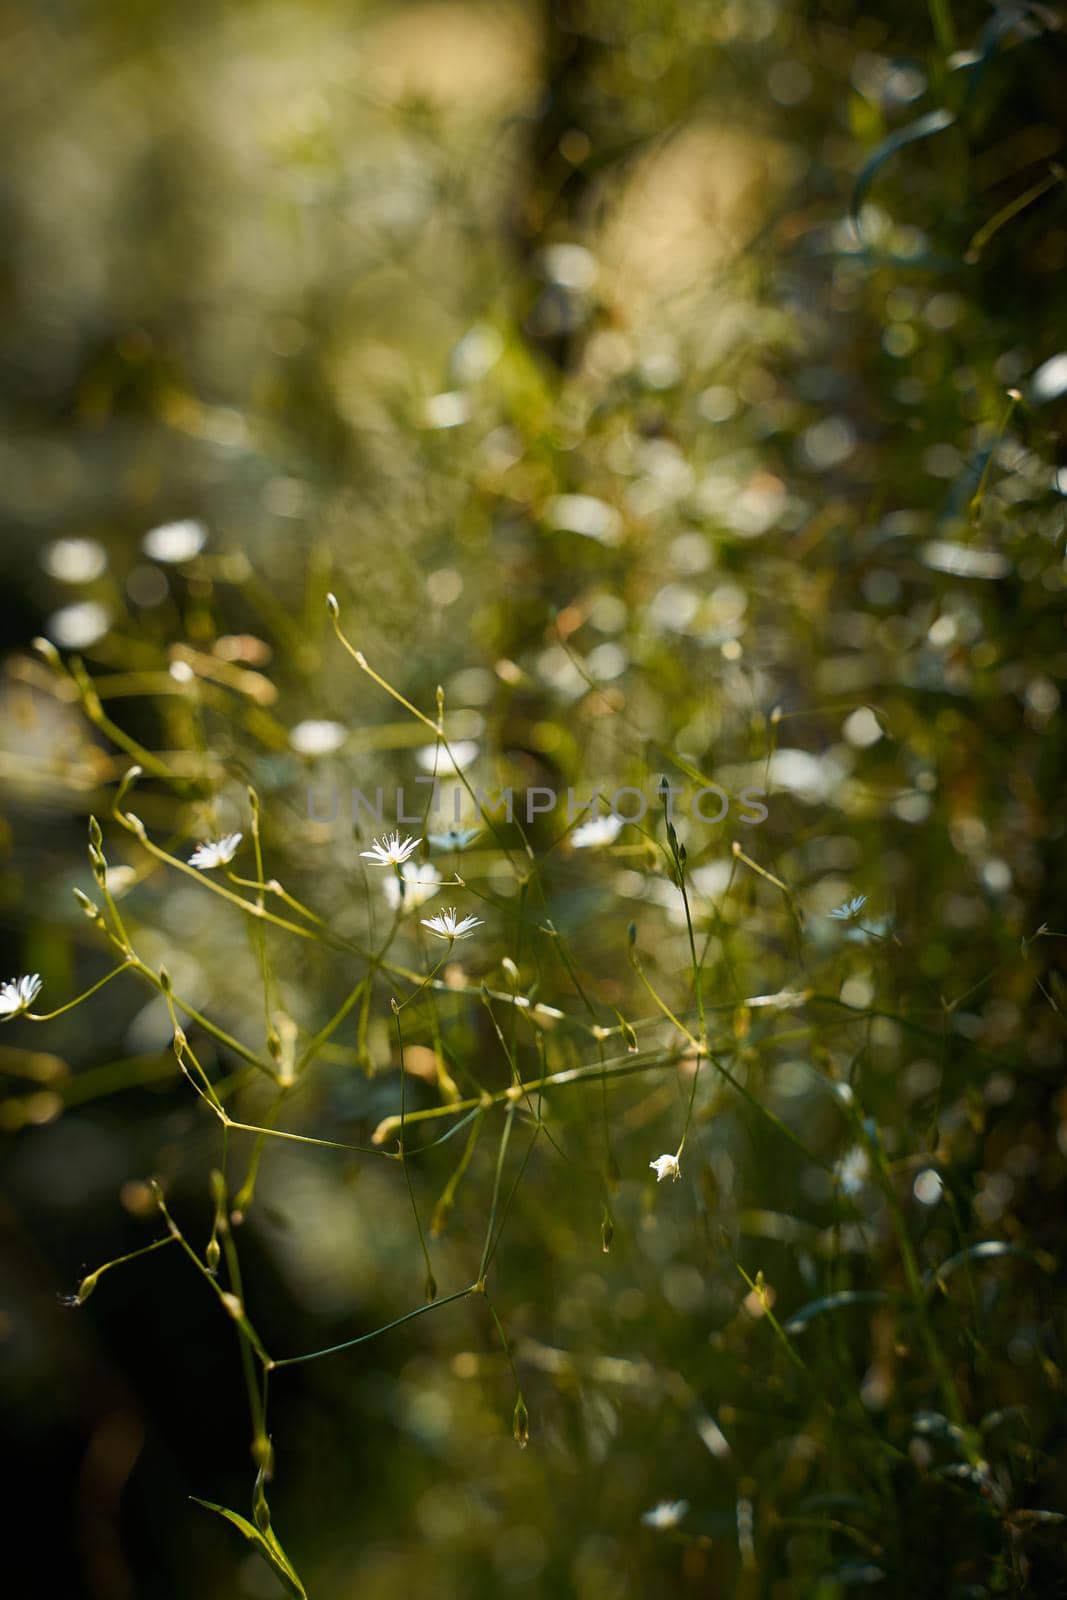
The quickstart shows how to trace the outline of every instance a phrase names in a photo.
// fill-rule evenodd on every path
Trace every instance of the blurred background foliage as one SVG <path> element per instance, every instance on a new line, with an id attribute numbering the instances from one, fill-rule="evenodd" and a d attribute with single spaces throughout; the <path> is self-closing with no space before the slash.
<path id="1" fill-rule="evenodd" d="M 383 971 L 279 1101 L 287 1050 L 302 1054 L 367 970 L 349 951 L 267 930 L 149 852 L 110 818 L 116 783 L 139 751 L 154 758 L 130 802 L 156 844 L 184 861 L 196 840 L 243 830 L 237 874 L 252 879 L 248 785 L 260 795 L 265 871 L 345 938 L 379 951 L 393 918 L 346 799 L 434 770 L 434 736 L 362 673 L 333 637 L 324 596 L 376 672 L 444 728 L 472 785 L 644 791 L 650 816 L 598 848 L 573 849 L 560 812 L 532 824 L 533 878 L 514 827 L 432 855 L 469 887 L 436 892 L 486 921 L 404 1014 L 407 1111 L 608 1059 L 611 1068 L 520 1103 L 502 1173 L 507 1216 L 489 1281 L 529 1412 L 530 1447 L 512 1441 L 515 1382 L 486 1304 L 465 1299 L 271 1383 L 274 1523 L 311 1596 L 635 1595 L 1064 1594 L 1063 1231 L 1067 1113 L 1063 1086 L 1063 733 L 1067 242 L 1063 14 L 1057 6 L 908 0 L 872 10 L 840 0 L 443 0 L 81 6 L 54 0 L 3 12 L 3 170 L 0 772 L 4 970 L 42 973 L 47 1012 L 108 973 L 114 954 L 69 893 L 97 894 L 83 845 L 88 814 L 102 818 L 110 888 L 143 963 L 245 1052 L 189 1021 L 188 1037 L 235 1119 L 370 1149 L 366 1156 L 267 1139 L 251 1194 L 252 1136 L 232 1133 L 225 1163 L 250 1316 L 274 1356 L 339 1344 L 421 1305 L 425 1273 L 401 1169 L 372 1138 L 401 1103 L 391 999 L 414 985 Z M 108 1273 L 83 1310 L 59 1305 L 87 1270 L 161 1236 L 149 1175 L 198 1251 L 209 1235 L 221 1128 L 177 1070 L 166 998 L 132 972 L 46 1027 L 16 1019 L 3 1036 L 2 1343 L 12 1526 L 35 1592 L 118 1599 L 281 1594 L 271 1570 L 190 1495 L 248 1512 L 254 1474 L 238 1341 L 190 1261 L 170 1250 Z M 411 1189 L 426 1228 L 474 1129 L 480 1130 L 445 1226 L 428 1240 L 442 1297 L 474 1280 L 506 1113 L 501 1102 L 441 1145 L 409 1132 Z M 678 817 L 714 1059 L 701 1065 L 680 1182 L 657 1187 L 647 1162 L 677 1146 L 694 1077 L 693 1049 L 652 1003 L 627 950 L 687 1028 L 698 1030 L 690 941 L 654 798 L 661 774 L 682 788 L 721 783 L 731 807 L 718 825 Z M 406 909 L 389 958 L 421 972 L 435 959 Z M 746 785 L 766 787 L 767 822 L 745 828 L 735 799 Z M 24 1539 L 47 1502 L 47 1536 Z"/>

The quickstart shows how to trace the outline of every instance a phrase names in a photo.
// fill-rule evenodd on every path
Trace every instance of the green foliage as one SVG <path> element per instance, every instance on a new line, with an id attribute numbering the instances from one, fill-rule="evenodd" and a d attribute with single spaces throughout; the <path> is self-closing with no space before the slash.
<path id="1" fill-rule="evenodd" d="M 1061 1268 L 1067 1152 L 1063 1067 L 1065 416 L 1062 38 L 1045 8 L 699 3 L 236 7 L 187 18 L 106 4 L 69 39 L 51 16 L 25 22 L 26 50 L 48 52 L 49 95 L 25 111 L 11 183 L 4 562 L 20 607 L 0 696 L 9 966 L 45 986 L 3 991 L 9 1207 L 38 1238 L 42 1273 L 73 1296 L 37 1358 L 15 1351 L 12 1415 L 47 1463 L 62 1429 L 37 1370 L 85 1422 L 86 1477 L 111 1489 L 107 1551 L 48 1585 L 67 1593 L 389 1595 L 844 1595 L 863 1590 L 957 1597 L 1064 1593 L 1057 1547 L 1065 1503 Z"/>

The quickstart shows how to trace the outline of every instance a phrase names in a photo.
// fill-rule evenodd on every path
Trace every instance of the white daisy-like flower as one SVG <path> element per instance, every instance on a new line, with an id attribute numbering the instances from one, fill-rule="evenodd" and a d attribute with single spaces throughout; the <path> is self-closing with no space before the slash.
<path id="1" fill-rule="evenodd" d="M 374 840 L 371 849 L 360 852 L 363 857 L 369 859 L 377 866 L 399 865 L 407 860 L 418 846 L 420 840 L 409 836 L 402 840 L 398 830 L 393 833 Z"/>
<path id="2" fill-rule="evenodd" d="M 668 1530 L 678 1526 L 688 1512 L 689 1504 L 685 1499 L 675 1501 L 662 1501 L 641 1515 L 641 1521 L 645 1525 L 658 1530 Z"/>
<path id="3" fill-rule="evenodd" d="M 400 876 L 404 882 L 402 895 L 400 879 L 392 873 L 383 880 L 384 898 L 391 909 L 398 909 L 401 904 L 414 910 L 437 892 L 440 885 L 440 874 L 435 866 L 428 862 L 423 863 L 407 862 L 400 868 Z"/>
<path id="4" fill-rule="evenodd" d="M 680 1178 L 680 1165 L 676 1155 L 668 1154 L 663 1154 L 649 1163 L 650 1168 L 656 1172 L 657 1182 L 661 1182 L 668 1177 L 676 1181 Z"/>
<path id="5" fill-rule="evenodd" d="M 189 864 L 203 870 L 211 870 L 230 863 L 234 858 L 243 839 L 243 833 L 236 832 L 222 836 L 219 840 L 204 842 L 198 845 L 189 859 Z"/>
<path id="6" fill-rule="evenodd" d="M 859 915 L 866 903 L 867 895 L 857 895 L 839 906 L 829 911 L 829 917 L 839 920 L 851 920 Z"/>
<path id="7" fill-rule="evenodd" d="M 623 827 L 623 819 L 613 813 L 591 819 L 578 827 L 571 836 L 571 844 L 574 849 L 593 848 L 613 843 Z"/>
<path id="8" fill-rule="evenodd" d="M 42 980 L 38 974 L 28 974 L 0 984 L 0 1020 L 10 1020 L 26 1012 L 42 988 Z"/>
<path id="9" fill-rule="evenodd" d="M 438 937 L 451 941 L 471 936 L 475 927 L 483 925 L 482 919 L 469 915 L 460 918 L 454 908 L 448 908 L 429 919 L 422 919 L 422 924 Z"/>

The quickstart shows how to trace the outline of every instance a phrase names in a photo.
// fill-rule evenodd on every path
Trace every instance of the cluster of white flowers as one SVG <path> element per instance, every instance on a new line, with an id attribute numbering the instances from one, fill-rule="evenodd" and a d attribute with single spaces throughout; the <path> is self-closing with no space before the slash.
<path id="1" fill-rule="evenodd" d="M 436 892 L 440 884 L 440 876 L 433 864 L 427 863 L 404 867 L 421 840 L 408 836 L 404 838 L 396 831 L 373 841 L 371 849 L 360 853 L 377 866 L 394 866 L 398 873 L 386 882 L 386 898 L 394 909 L 404 904 L 415 908 Z M 424 926 L 436 936 L 451 943 L 470 936 L 477 927 L 484 925 L 482 919 L 470 915 L 462 916 L 452 907 L 421 921 Z"/>

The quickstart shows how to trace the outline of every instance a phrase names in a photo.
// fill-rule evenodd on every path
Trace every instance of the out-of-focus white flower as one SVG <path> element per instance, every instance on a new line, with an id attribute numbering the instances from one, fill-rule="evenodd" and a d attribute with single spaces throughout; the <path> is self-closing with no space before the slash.
<path id="1" fill-rule="evenodd" d="M 428 839 L 430 844 L 433 848 L 443 850 L 463 850 L 484 831 L 479 827 L 472 827 L 463 829 L 455 828 L 441 834 L 429 834 Z"/>
<path id="2" fill-rule="evenodd" d="M 398 830 L 393 833 L 374 840 L 371 849 L 361 852 L 361 856 L 371 860 L 373 864 L 380 866 L 399 865 L 408 859 L 417 847 L 420 840 L 409 836 L 402 840 Z"/>
<path id="3" fill-rule="evenodd" d="M 184 519 L 163 524 L 151 529 L 142 539 L 142 550 L 152 559 L 169 564 L 181 563 L 195 557 L 202 549 L 207 541 L 208 529 L 202 522 L 194 519 Z"/>
<path id="4" fill-rule="evenodd" d="M 26 1012 L 42 988 L 42 980 L 38 974 L 28 974 L 0 984 L 0 1020 L 10 1020 Z"/>
<path id="5" fill-rule="evenodd" d="M 60 538 L 48 544 L 41 555 L 41 563 L 47 573 L 56 580 L 71 584 L 89 583 L 100 576 L 107 568 L 107 553 L 103 546 L 94 540 L 85 538 Z"/>
<path id="6" fill-rule="evenodd" d="M 327 755 L 335 752 L 343 745 L 347 736 L 347 730 L 341 723 L 330 720 L 309 719 L 299 723 L 291 729 L 289 736 L 290 745 L 297 753 L 307 756 Z"/>
<path id="7" fill-rule="evenodd" d="M 612 843 L 618 836 L 623 825 L 623 819 L 613 813 L 591 819 L 580 825 L 571 836 L 571 844 L 573 848 L 595 848 Z"/>
<path id="8" fill-rule="evenodd" d="M 551 498 L 545 508 L 545 516 L 550 526 L 559 531 L 570 532 L 589 538 L 608 546 L 617 544 L 621 539 L 623 528 L 622 518 L 616 509 L 606 502 L 596 497 L 584 494 L 562 494 Z"/>
<path id="9" fill-rule="evenodd" d="M 649 1527 L 660 1530 L 668 1530 L 678 1526 L 688 1511 L 689 1504 L 686 1500 L 662 1501 L 641 1515 L 641 1522 Z"/>
<path id="10" fill-rule="evenodd" d="M 944 1189 L 943 1181 L 938 1173 L 932 1168 L 926 1168 L 916 1176 L 913 1187 L 914 1196 L 920 1203 L 926 1206 L 934 1206 L 940 1199 Z"/>
<path id="11" fill-rule="evenodd" d="M 867 895 L 857 895 L 829 912 L 829 917 L 839 920 L 851 920 L 859 915 L 867 901 Z"/>
<path id="12" fill-rule="evenodd" d="M 189 864 L 203 870 L 211 870 L 230 863 L 235 856 L 243 838 L 243 833 L 235 832 L 223 836 L 217 840 L 200 843 L 189 858 Z"/>
<path id="13" fill-rule="evenodd" d="M 110 626 L 111 616 L 105 607 L 94 601 L 82 601 L 60 608 L 47 619 L 44 628 L 45 635 L 59 646 L 69 649 L 86 649 L 104 636 Z"/>
<path id="14" fill-rule="evenodd" d="M 1060 352 L 1045 361 L 1030 378 L 1030 395 L 1035 402 L 1042 403 L 1059 397 L 1067 388 L 1067 352 Z"/>
<path id="15" fill-rule="evenodd" d="M 416 751 L 416 761 L 424 771 L 441 775 L 452 774 L 466 769 L 479 755 L 479 746 L 474 740 L 460 739 L 450 744 L 448 750 L 442 745 L 428 745 Z"/>
<path id="16" fill-rule="evenodd" d="M 422 425 L 429 429 L 448 429 L 460 426 L 470 420 L 472 405 L 469 396 L 461 391 L 447 391 L 430 396 L 424 401 L 422 409 Z"/>
<path id="17" fill-rule="evenodd" d="M 429 919 L 422 919 L 422 924 L 438 937 L 451 941 L 471 936 L 475 927 L 483 925 L 483 920 L 470 915 L 459 918 L 455 908 L 448 908 Z"/>
<path id="18" fill-rule="evenodd" d="M 853 1146 L 836 1164 L 836 1171 L 844 1194 L 855 1194 L 862 1188 L 869 1172 L 869 1158 L 867 1152 L 861 1145 Z"/>
<path id="19" fill-rule="evenodd" d="M 435 866 L 430 862 L 420 863 L 409 862 L 400 867 L 400 877 L 391 874 L 384 879 L 383 885 L 385 898 L 391 909 L 398 909 L 402 904 L 409 908 L 416 908 L 437 892 L 440 885 L 440 876 Z"/>
<path id="20" fill-rule="evenodd" d="M 136 869 L 128 864 L 108 865 L 106 872 L 107 888 L 113 899 L 120 899 L 137 883 L 138 879 Z"/>
<path id="21" fill-rule="evenodd" d="M 676 1182 L 680 1176 L 680 1165 L 676 1155 L 663 1154 L 649 1163 L 650 1168 L 656 1172 L 658 1183 L 669 1177 Z"/>

